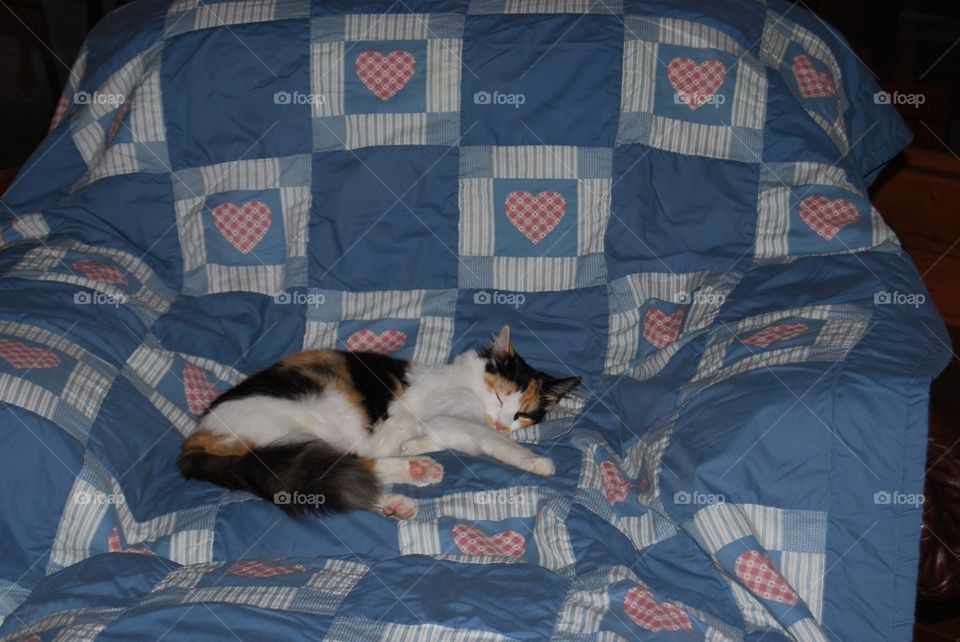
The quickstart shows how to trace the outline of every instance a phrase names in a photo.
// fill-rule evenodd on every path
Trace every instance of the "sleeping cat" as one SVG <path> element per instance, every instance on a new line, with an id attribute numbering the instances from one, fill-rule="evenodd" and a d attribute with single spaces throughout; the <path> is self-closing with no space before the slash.
<path id="1" fill-rule="evenodd" d="M 289 514 L 367 509 L 406 520 L 416 515 L 416 504 L 406 496 L 379 491 L 382 483 L 402 483 L 423 486 L 441 482 L 443 466 L 423 453 L 451 449 L 492 458 L 519 469 L 547 477 L 554 473 L 554 463 L 506 437 L 507 432 L 539 423 L 549 409 L 581 382 L 578 377 L 556 378 L 530 367 L 515 351 L 506 325 L 488 347 L 463 353 L 449 365 L 424 366 L 376 353 L 311 350 L 293 354 L 238 384 L 215 399 L 200 418 L 196 430 L 183 444 L 177 465 L 185 478 L 207 480 L 232 489 L 246 490 L 274 502 Z"/>

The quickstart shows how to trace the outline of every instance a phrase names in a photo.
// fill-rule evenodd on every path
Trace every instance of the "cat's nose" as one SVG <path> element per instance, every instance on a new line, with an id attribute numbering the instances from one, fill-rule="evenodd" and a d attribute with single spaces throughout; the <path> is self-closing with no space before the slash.
<path id="1" fill-rule="evenodd" d="M 506 433 L 509 432 L 509 426 L 504 424 L 499 421 L 495 421 L 495 427 L 498 431 Z"/>

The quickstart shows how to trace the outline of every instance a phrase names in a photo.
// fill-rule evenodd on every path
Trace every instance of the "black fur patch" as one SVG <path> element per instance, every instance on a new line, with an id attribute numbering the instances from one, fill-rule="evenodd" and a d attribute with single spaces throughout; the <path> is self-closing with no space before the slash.
<path id="1" fill-rule="evenodd" d="M 199 450 L 184 451 L 178 459 L 179 470 L 185 478 L 209 481 L 231 489 L 248 491 L 273 503 L 292 516 L 300 516 L 308 512 L 333 513 L 356 509 L 372 509 L 380 496 L 376 474 L 359 458 L 334 449 L 320 439 L 307 442 L 273 444 L 244 455 L 228 456 L 211 455 Z M 313 503 L 294 499 L 323 498 Z"/>
<path id="2" fill-rule="evenodd" d="M 406 388 L 408 384 L 407 375 L 409 362 L 377 353 L 363 352 L 343 352 L 355 390 L 361 395 L 364 410 L 368 420 L 368 427 L 372 427 L 376 422 L 388 417 L 388 408 L 398 388 Z"/>
<path id="3" fill-rule="evenodd" d="M 265 370 L 255 373 L 219 396 L 210 404 L 207 411 L 226 401 L 232 401 L 254 396 L 263 396 L 294 400 L 305 396 L 318 394 L 322 390 L 313 379 L 305 375 L 296 368 L 273 365 Z"/>
<path id="4" fill-rule="evenodd" d="M 485 360 L 485 372 L 499 376 L 514 383 L 523 391 L 540 373 L 529 365 L 517 353 L 504 354 L 500 352 L 496 352 L 491 348 L 478 349 L 478 355 Z"/>

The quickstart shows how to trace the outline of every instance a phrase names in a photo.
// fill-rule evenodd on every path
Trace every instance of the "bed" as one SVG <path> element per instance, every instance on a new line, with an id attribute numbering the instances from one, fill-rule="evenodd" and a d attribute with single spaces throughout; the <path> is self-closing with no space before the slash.
<path id="1" fill-rule="evenodd" d="M 911 137 L 885 96 L 840 36 L 814 16 L 780 0 L 396 0 L 139 1 L 114 12 L 94 29 L 76 61 L 49 134 L 5 196 L 0 213 L 0 431 L 0 608 L 2 640 L 260 639 L 373 640 L 908 640 L 913 627 L 929 384 L 949 358 L 944 329 L 909 258 L 868 198 L 867 187 Z M 544 479 L 461 453 L 437 453 L 447 475 L 440 486 L 402 489 L 417 500 L 418 515 L 406 522 L 364 512 L 293 520 L 265 500 L 180 477 L 174 464 L 180 444 L 210 400 L 245 376 L 302 347 L 362 348 L 436 364 L 483 343 L 505 323 L 534 367 L 584 380 L 541 424 L 511 435 L 555 460 L 558 474 Z"/>

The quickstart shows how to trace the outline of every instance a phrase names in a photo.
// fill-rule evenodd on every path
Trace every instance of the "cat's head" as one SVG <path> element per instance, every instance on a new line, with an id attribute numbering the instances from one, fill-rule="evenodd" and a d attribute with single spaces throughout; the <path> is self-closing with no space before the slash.
<path id="1" fill-rule="evenodd" d="M 487 425 L 503 432 L 509 432 L 539 423 L 547 412 L 580 383 L 580 377 L 557 378 L 531 367 L 516 352 L 512 344 L 509 326 L 504 326 L 491 345 L 476 352 L 484 362 L 484 385 L 482 397 Z"/>

